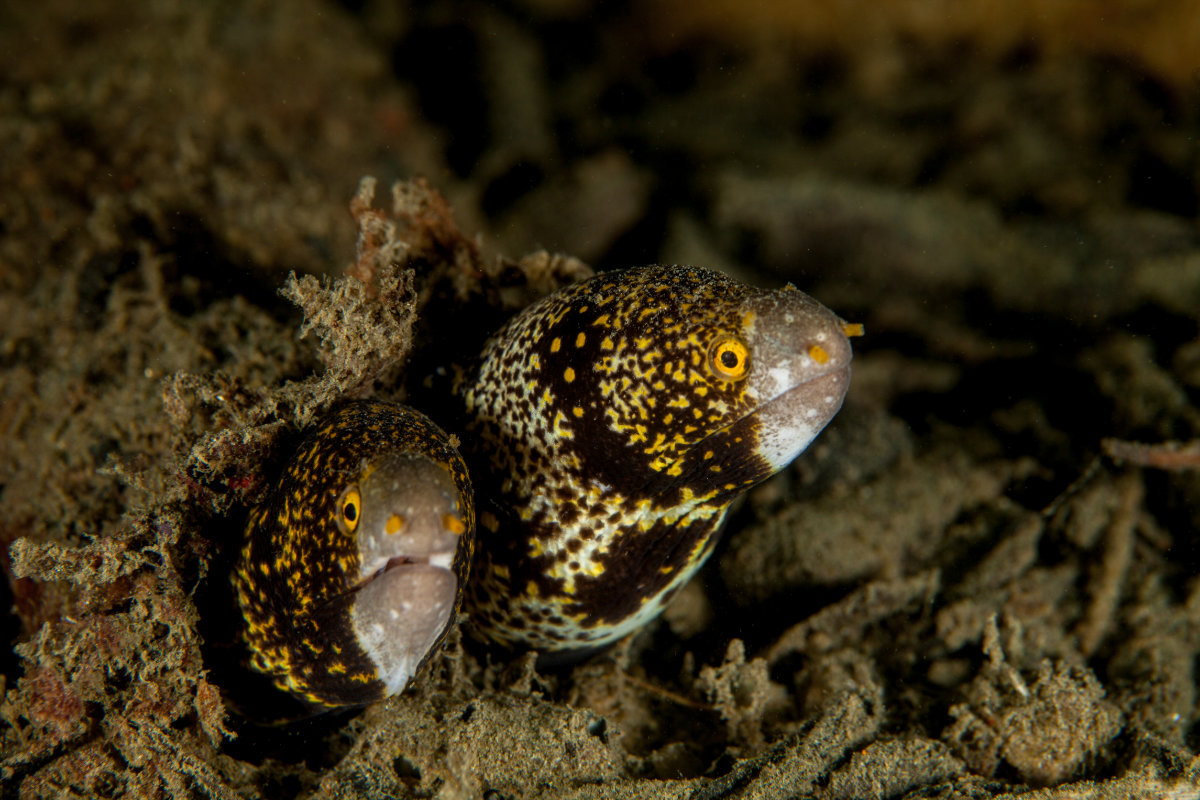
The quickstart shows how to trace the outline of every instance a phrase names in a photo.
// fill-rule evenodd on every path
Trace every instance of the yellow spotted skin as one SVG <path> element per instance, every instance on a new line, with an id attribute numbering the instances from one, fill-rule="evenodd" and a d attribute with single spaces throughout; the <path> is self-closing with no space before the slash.
<path id="1" fill-rule="evenodd" d="M 476 488 L 480 522 L 479 545 L 467 600 L 467 612 L 477 633 L 502 645 L 551 653 L 589 650 L 609 643 L 653 619 L 671 596 L 710 555 L 731 501 L 791 461 L 839 409 L 849 381 L 850 350 L 844 321 L 793 287 L 772 291 L 756 290 L 711 269 L 658 266 L 604 274 L 551 295 L 518 314 L 486 344 L 479 366 L 461 388 L 469 419 L 466 452 Z"/>
<path id="2" fill-rule="evenodd" d="M 245 620 L 245 637 L 252 667 L 270 677 L 278 687 L 316 710 L 357 705 L 377 700 L 389 693 L 351 620 L 356 594 L 362 583 L 359 542 L 339 516 L 345 514 L 347 498 L 361 501 L 357 490 L 382 455 L 416 456 L 433 471 L 441 470 L 466 501 L 461 519 L 449 520 L 461 536 L 452 562 L 460 593 L 467 577 L 473 543 L 474 518 L 471 489 L 464 464 L 445 433 L 424 416 L 408 408 L 390 403 L 363 401 L 344 406 L 318 421 L 303 439 L 265 503 L 250 511 L 244 547 L 232 580 Z M 367 511 L 354 506 L 354 516 Z"/>

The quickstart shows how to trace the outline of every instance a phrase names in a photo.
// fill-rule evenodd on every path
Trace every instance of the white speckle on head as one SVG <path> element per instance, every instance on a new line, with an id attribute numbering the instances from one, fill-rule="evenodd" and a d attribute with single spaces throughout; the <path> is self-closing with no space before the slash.
<path id="1" fill-rule="evenodd" d="M 773 367 L 768 372 L 768 376 L 770 384 L 767 388 L 766 397 L 771 398 L 777 396 L 790 388 L 793 383 L 791 371 L 785 367 Z"/>

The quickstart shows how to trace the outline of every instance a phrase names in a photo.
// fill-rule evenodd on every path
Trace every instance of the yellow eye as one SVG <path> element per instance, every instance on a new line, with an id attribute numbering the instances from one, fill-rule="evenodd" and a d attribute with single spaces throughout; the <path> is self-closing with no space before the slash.
<path id="1" fill-rule="evenodd" d="M 361 515 L 361 498 L 357 487 L 351 486 L 344 491 L 338 501 L 338 520 L 344 530 L 351 532 L 355 530 Z"/>
<path id="2" fill-rule="evenodd" d="M 738 337 L 726 334 L 717 337 L 709 347 L 707 363 L 710 370 L 719 379 L 727 381 L 739 381 L 747 376 L 750 364 L 750 354 L 747 345 Z"/>

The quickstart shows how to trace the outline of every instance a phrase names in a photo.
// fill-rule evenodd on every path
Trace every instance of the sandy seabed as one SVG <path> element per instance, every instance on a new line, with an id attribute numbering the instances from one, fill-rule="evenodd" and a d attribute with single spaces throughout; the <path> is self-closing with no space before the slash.
<path id="1" fill-rule="evenodd" d="M 949 36 L 830 37 L 823 46 L 788 29 L 731 39 L 700 23 L 674 43 L 655 13 L 568 2 L 407 6 L 150 2 L 106 10 L 56 0 L 0 13 L 0 523 L 11 651 L 0 663 L 0 797 L 855 798 L 1188 798 L 1200 791 L 1195 671 L 1200 648 L 1200 94 L 1184 69 L 1091 39 L 1085 50 Z M 844 410 L 793 467 L 752 491 L 733 513 L 718 553 L 655 624 L 605 653 L 557 670 L 485 649 L 455 632 L 406 693 L 361 710 L 270 726 L 239 711 L 249 678 L 234 655 L 239 619 L 227 585 L 247 508 L 262 496 L 303 425 L 339 398 L 372 396 L 408 401 L 435 415 L 448 404 L 438 375 L 467 358 L 510 313 L 593 271 L 657 262 L 715 266 L 764 287 L 791 281 L 867 331 L 856 343 L 855 376 Z"/>

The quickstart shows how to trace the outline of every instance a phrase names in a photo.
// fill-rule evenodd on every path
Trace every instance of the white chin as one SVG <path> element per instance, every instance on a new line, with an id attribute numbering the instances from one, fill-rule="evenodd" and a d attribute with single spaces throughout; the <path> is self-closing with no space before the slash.
<path id="1" fill-rule="evenodd" d="M 385 684 L 388 696 L 402 691 L 419 665 L 452 620 L 458 583 L 452 571 L 428 564 L 407 564 L 388 569 L 358 590 L 351 612 L 351 620 L 359 644 L 374 664 L 378 678 Z"/>
<path id="2" fill-rule="evenodd" d="M 850 367 L 846 368 L 797 386 L 760 407 L 756 413 L 760 422 L 758 452 L 771 466 L 773 471 L 781 470 L 802 453 L 840 409 L 850 382 Z"/>

